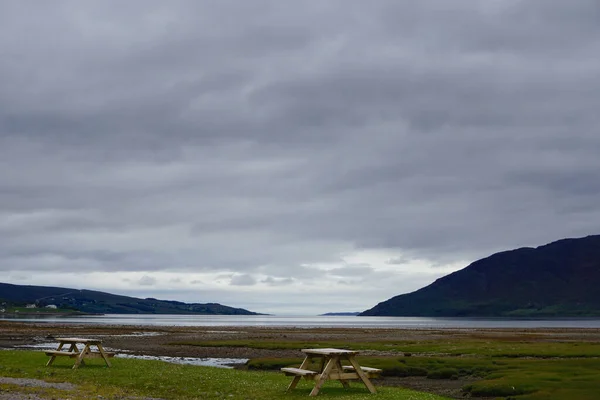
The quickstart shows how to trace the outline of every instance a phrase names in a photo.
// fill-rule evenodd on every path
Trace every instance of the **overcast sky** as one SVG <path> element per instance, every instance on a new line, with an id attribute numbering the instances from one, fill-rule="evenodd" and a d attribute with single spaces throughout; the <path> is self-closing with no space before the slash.
<path id="1" fill-rule="evenodd" d="M 600 3 L 596 0 L 378 1 L 374 0 L 52 1 L 0 0 L 0 282 L 75 287 L 143 297 L 217 303 L 273 314 L 317 314 L 334 311 L 362 311 L 398 294 L 414 291 L 449 273 L 498 251 L 600 233 Z"/>

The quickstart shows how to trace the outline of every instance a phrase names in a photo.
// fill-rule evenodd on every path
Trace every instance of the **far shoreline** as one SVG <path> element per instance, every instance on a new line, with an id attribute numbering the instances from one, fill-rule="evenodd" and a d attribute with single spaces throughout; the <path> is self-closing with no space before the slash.
<path id="1" fill-rule="evenodd" d="M 190 327 L 259 327 L 282 328 L 322 328 L 331 329 L 335 328 L 386 329 L 455 329 L 459 328 L 478 329 L 506 328 L 511 329 L 534 329 L 538 328 L 555 329 L 567 329 L 600 328 L 600 318 L 592 317 L 531 318 L 473 317 L 466 318 L 456 317 L 373 317 L 369 316 L 359 317 L 352 315 L 287 316 L 275 315 L 230 315 L 198 314 L 56 314 L 46 312 L 37 314 L 37 313 L 0 314 L 0 321 L 31 323 L 87 325 L 103 326 Z"/>

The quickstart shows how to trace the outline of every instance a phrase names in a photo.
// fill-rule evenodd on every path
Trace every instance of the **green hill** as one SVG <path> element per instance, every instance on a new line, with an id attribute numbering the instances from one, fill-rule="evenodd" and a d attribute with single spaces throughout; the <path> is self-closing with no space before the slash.
<path id="1" fill-rule="evenodd" d="M 502 252 L 474 262 L 465 268 L 441 278 L 430 285 L 414 292 L 393 297 L 360 314 L 364 316 L 483 316 L 506 317 L 567 317 L 600 316 L 600 234 L 576 239 L 565 239 L 535 248 L 523 248 Z"/>
<path id="2" fill-rule="evenodd" d="M 161 300 L 150 298 L 142 299 L 133 297 L 123 296 L 97 291 L 56 287 L 34 286 L 28 286 L 0 283 L 0 303 L 6 303 L 6 306 L 23 306 L 27 304 L 36 304 L 41 307 L 48 305 L 55 305 L 60 309 L 68 309 L 86 313 L 137 314 L 206 314 L 239 315 L 256 315 L 258 314 L 241 308 L 234 308 L 215 303 L 200 304 Z"/>

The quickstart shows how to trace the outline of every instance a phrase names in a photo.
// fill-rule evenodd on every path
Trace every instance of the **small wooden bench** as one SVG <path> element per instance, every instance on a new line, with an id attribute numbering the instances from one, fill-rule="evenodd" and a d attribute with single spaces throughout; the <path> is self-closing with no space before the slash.
<path id="1" fill-rule="evenodd" d="M 79 357 L 80 353 L 72 351 L 51 351 L 49 350 L 44 352 L 48 356 L 64 356 L 72 358 Z M 102 353 L 95 351 L 85 353 L 85 358 L 102 358 Z M 115 356 L 115 353 L 111 352 L 103 352 L 107 357 L 111 358 Z"/>
<path id="2" fill-rule="evenodd" d="M 66 356 L 72 358 L 74 358 L 78 356 L 80 354 L 75 352 L 69 351 L 45 351 L 45 354 L 48 356 Z"/>
<path id="3" fill-rule="evenodd" d="M 285 375 L 290 376 L 298 376 L 308 378 L 312 377 L 314 378 L 317 374 L 318 376 L 318 372 L 313 371 L 304 369 L 288 367 L 284 367 L 286 368 L 281 368 L 281 371 L 285 373 Z"/>
<path id="4" fill-rule="evenodd" d="M 363 372 L 365 372 L 369 379 L 370 378 L 378 378 L 382 372 L 382 370 L 380 369 L 369 367 L 362 366 L 360 367 Z M 346 365 L 341 367 L 345 370 L 353 371 L 356 369 L 352 366 Z"/>

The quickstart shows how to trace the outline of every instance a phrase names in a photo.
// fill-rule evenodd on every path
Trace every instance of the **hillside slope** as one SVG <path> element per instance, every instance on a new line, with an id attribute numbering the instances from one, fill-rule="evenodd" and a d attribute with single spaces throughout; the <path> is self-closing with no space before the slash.
<path id="1" fill-rule="evenodd" d="M 196 303 L 191 304 L 175 301 L 158 300 L 152 298 L 142 299 L 133 297 L 123 296 L 97 291 L 56 287 L 34 286 L 28 286 L 0 283 L 0 303 L 4 302 L 14 305 L 18 304 L 23 305 L 36 303 L 41 306 L 53 304 L 61 308 L 66 308 L 88 313 L 135 314 L 139 313 L 166 314 L 212 314 L 235 315 L 256 315 L 258 314 L 241 308 L 234 308 L 215 303 L 200 304 Z"/>
<path id="2" fill-rule="evenodd" d="M 523 248 L 498 253 L 475 262 L 461 270 L 440 278 L 430 285 L 414 292 L 393 297 L 360 314 L 364 316 L 521 316 L 525 317 L 570 316 L 600 316 L 600 234 L 576 239 L 565 239 L 535 248 Z"/>

